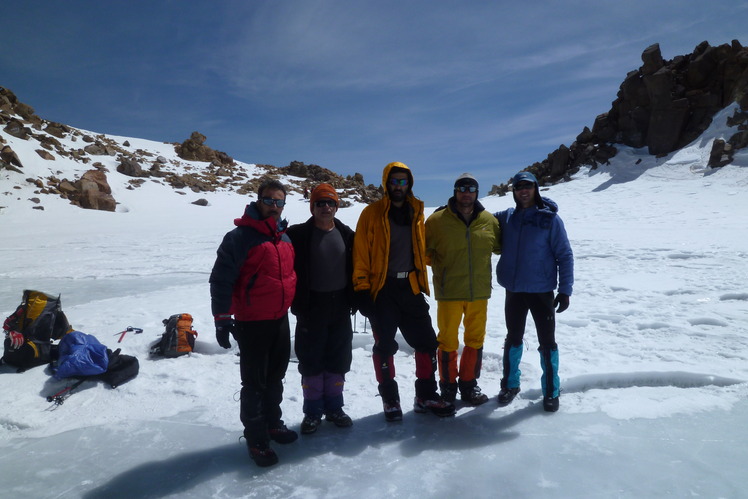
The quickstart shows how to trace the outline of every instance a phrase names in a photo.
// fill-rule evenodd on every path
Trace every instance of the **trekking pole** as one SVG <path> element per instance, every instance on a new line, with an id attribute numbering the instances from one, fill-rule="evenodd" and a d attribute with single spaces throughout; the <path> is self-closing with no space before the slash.
<path id="1" fill-rule="evenodd" d="M 58 406 L 63 404 L 64 400 L 70 396 L 72 391 L 79 386 L 85 381 L 85 377 L 76 382 L 72 385 L 61 390 L 53 395 L 47 397 L 46 400 L 49 402 L 54 402 Z"/>
<path id="2" fill-rule="evenodd" d="M 123 339 L 127 332 L 133 331 L 136 333 L 134 334 L 139 334 L 143 332 L 143 328 L 137 328 L 130 326 L 129 325 L 126 329 L 118 333 L 115 333 L 114 337 L 115 336 L 119 335 L 119 339 L 118 339 L 117 343 L 121 343 Z"/>

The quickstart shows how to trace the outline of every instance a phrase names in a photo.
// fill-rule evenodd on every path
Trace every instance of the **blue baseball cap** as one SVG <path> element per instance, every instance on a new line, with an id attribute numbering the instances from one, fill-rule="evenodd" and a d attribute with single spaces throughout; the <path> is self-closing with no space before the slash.
<path id="1" fill-rule="evenodd" d="M 536 177 L 531 173 L 527 171 L 523 171 L 518 173 L 514 176 L 512 180 L 512 184 L 515 185 L 523 181 L 531 182 L 537 185 L 538 183 Z"/>

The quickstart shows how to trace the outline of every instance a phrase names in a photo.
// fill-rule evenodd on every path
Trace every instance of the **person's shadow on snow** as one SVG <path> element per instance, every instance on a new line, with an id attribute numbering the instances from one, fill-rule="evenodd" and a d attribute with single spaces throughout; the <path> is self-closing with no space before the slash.
<path id="1" fill-rule="evenodd" d="M 250 464 L 246 446 L 232 444 L 198 451 L 182 453 L 163 460 L 144 463 L 122 473 L 103 485 L 85 493 L 80 496 L 87 499 L 122 498 L 157 498 L 187 492 L 199 484 L 226 473 L 239 472 L 247 469 Z M 257 468 L 258 474 L 266 470 Z"/>
<path id="2" fill-rule="evenodd" d="M 237 443 L 196 451 L 179 454 L 163 460 L 144 463 L 122 473 L 108 482 L 82 495 L 87 499 L 122 497 L 156 498 L 189 491 L 199 484 L 221 475 L 235 472 L 251 478 L 288 464 L 296 465 L 323 455 L 332 454 L 347 457 L 355 456 L 370 448 L 376 449 L 399 442 L 399 457 L 409 458 L 430 450 L 455 450 L 484 447 L 512 440 L 520 435 L 511 428 L 531 418 L 547 416 L 540 405 L 541 391 L 532 389 L 522 392 L 512 405 L 498 409 L 495 397 L 485 404 L 468 410 L 460 409 L 455 417 L 440 418 L 430 414 L 419 414 L 405 410 L 403 422 L 387 423 L 381 412 L 355 420 L 351 428 L 337 428 L 331 423 L 326 422 L 312 435 L 300 435 L 300 439 L 289 445 L 272 445 L 280 459 L 280 465 L 268 468 L 257 468 L 250 460 L 244 442 L 237 439 Z M 592 389 L 623 388 L 633 386 L 660 386 L 669 385 L 687 387 L 715 385 L 728 386 L 743 381 L 708 375 L 678 372 L 660 373 L 618 373 L 581 376 L 564 381 L 565 392 L 580 392 Z"/>
<path id="3" fill-rule="evenodd" d="M 280 466 L 302 463 L 321 455 L 332 454 L 347 457 L 355 456 L 370 448 L 378 448 L 400 442 L 399 456 L 407 458 L 428 450 L 461 449 L 485 446 L 516 438 L 517 434 L 506 431 L 523 420 L 542 413 L 536 403 L 497 417 L 495 399 L 482 406 L 473 408 L 454 417 L 440 418 L 430 414 L 418 414 L 407 410 L 403 422 L 389 423 L 385 421 L 382 412 L 354 420 L 354 427 L 338 428 L 326 421 L 314 435 L 300 435 L 300 439 L 289 445 L 272 444 L 279 456 L 281 464 L 268 468 L 257 468 L 250 460 L 244 441 L 198 451 L 183 453 L 162 460 L 143 463 L 123 472 L 109 481 L 83 494 L 85 499 L 99 499 L 119 497 L 155 498 L 187 492 L 199 485 L 218 476 L 236 472 L 249 478 L 267 473 Z"/>

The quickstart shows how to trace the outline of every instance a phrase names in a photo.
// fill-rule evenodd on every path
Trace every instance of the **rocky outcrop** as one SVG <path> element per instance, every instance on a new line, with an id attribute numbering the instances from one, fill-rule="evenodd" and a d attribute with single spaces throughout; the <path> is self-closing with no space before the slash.
<path id="1" fill-rule="evenodd" d="M 7 165 L 12 166 L 16 166 L 19 168 L 24 168 L 20 160 L 17 155 L 10 146 L 6 145 L 0 149 L 0 160 Z"/>
<path id="2" fill-rule="evenodd" d="M 110 211 L 115 211 L 116 206 L 116 202 L 111 194 L 111 189 L 107 181 L 106 174 L 99 170 L 90 170 L 85 172 L 77 183 L 78 193 L 77 203 L 83 208 Z"/>
<path id="3" fill-rule="evenodd" d="M 629 73 L 620 88 L 618 95 L 609 112 L 599 116 L 592 131 L 601 141 L 620 143 L 633 147 L 647 147 L 650 154 L 655 155 L 667 154 L 685 146 L 697 138 L 708 128 L 715 113 L 735 101 L 745 107 L 748 78 L 748 51 L 736 40 L 730 45 L 725 44 L 713 48 L 706 41 L 698 45 L 692 54 L 677 57 L 670 61 L 663 61 L 658 43 L 649 47 L 642 54 L 643 65 L 640 69 Z"/>
<path id="4" fill-rule="evenodd" d="M 741 149 L 748 147 L 748 111 L 737 111 L 733 116 L 729 118 L 727 124 L 731 127 L 736 127 L 738 131 L 727 140 L 718 139 L 713 142 L 712 149 L 710 155 L 708 166 L 715 168 L 724 166 L 732 162 L 735 152 Z"/>
<path id="5" fill-rule="evenodd" d="M 37 149 L 35 152 L 43 159 L 50 161 L 56 160 L 55 159 L 55 157 L 50 152 L 43 149 Z"/>
<path id="6" fill-rule="evenodd" d="M 68 199 L 74 204 L 86 209 L 91 209 L 107 211 L 115 211 L 117 204 L 111 193 L 111 188 L 108 183 L 106 175 L 103 171 L 97 170 L 88 170 L 77 180 L 72 182 L 66 179 L 60 181 L 54 178 L 48 178 L 46 188 L 41 183 L 34 181 L 37 186 L 43 188 L 38 192 L 45 193 L 52 193 L 57 194 L 64 198 Z"/>
<path id="7" fill-rule="evenodd" d="M 328 183 L 335 188 L 342 199 L 340 205 L 344 207 L 348 205 L 344 198 L 350 198 L 356 201 L 368 204 L 382 198 L 383 192 L 374 185 L 365 185 L 363 176 L 359 173 L 344 177 L 330 170 L 314 164 L 308 165 L 298 161 L 293 161 L 287 166 L 279 168 L 280 172 L 286 175 L 304 178 L 298 190 L 308 189 L 309 191 L 319 183 Z"/>
<path id="8" fill-rule="evenodd" d="M 180 158 L 191 161 L 197 161 L 208 162 L 215 165 L 221 165 L 230 166 L 234 164 L 234 160 L 224 152 L 216 151 L 204 144 L 206 137 L 196 131 L 191 134 L 190 138 L 185 141 L 181 144 L 175 146 L 175 151 Z"/>
<path id="9" fill-rule="evenodd" d="M 535 174 L 542 184 L 554 183 L 567 178 L 583 165 L 597 166 L 605 163 L 617 153 L 616 145 L 647 149 L 650 154 L 662 156 L 682 148 L 698 138 L 710 125 L 715 114 L 733 102 L 737 102 L 743 111 L 748 110 L 748 51 L 735 39 L 732 43 L 712 47 L 705 41 L 698 45 L 692 54 L 678 56 L 669 61 L 662 58 L 659 43 L 646 48 L 641 55 L 643 65 L 626 76 L 609 111 L 597 116 L 591 130 L 587 127 L 568 148 L 563 145 L 544 160 L 525 168 Z M 744 147 L 744 135 L 740 132 L 726 142 L 715 141 L 709 166 L 722 166 L 730 162 L 735 151 Z M 508 191 L 506 184 L 494 186 L 490 194 L 502 194 Z"/>
<path id="10" fill-rule="evenodd" d="M 205 144 L 206 136 L 194 131 L 189 139 L 180 144 L 172 144 L 179 158 L 159 156 L 141 149 L 133 149 L 127 140 L 120 143 L 102 134 L 91 134 L 60 123 L 44 120 L 35 115 L 32 107 L 20 102 L 11 90 L 0 87 L 0 126 L 7 133 L 19 139 L 38 142 L 39 147 L 33 147 L 38 157 L 22 159 L 53 161 L 60 158 L 69 159 L 85 164 L 90 163 L 100 174 L 87 173 L 86 179 L 59 179 L 52 175 L 45 178 L 25 179 L 36 187 L 35 194 L 58 195 L 86 208 L 113 210 L 116 203 L 106 197 L 110 192 L 106 183 L 107 169 L 101 162 L 105 156 L 114 157 L 117 173 L 127 176 L 127 189 L 137 189 L 147 181 L 168 184 L 179 192 L 188 190 L 196 193 L 223 190 L 243 194 L 254 193 L 264 177 L 283 178 L 289 192 L 303 193 L 321 182 L 328 182 L 335 186 L 341 197 L 341 206 L 347 206 L 351 200 L 369 203 L 381 198 L 383 192 L 375 186 L 364 184 L 363 176 L 359 173 L 344 177 L 317 165 L 309 165 L 296 161 L 282 168 L 271 165 L 255 165 L 265 172 L 259 175 L 249 174 L 247 168 L 237 163 L 226 153 L 214 150 Z M 22 173 L 22 168 L 0 158 L 0 168 Z M 71 147 L 76 141 L 79 145 Z"/>
<path id="11" fill-rule="evenodd" d="M 117 167 L 118 172 L 131 177 L 140 177 L 144 176 L 144 172 L 140 164 L 136 160 L 129 158 L 123 158 L 120 163 Z"/>

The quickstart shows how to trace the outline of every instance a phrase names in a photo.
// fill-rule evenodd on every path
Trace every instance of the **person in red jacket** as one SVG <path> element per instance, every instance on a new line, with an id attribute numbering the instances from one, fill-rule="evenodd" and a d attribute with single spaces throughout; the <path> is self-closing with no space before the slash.
<path id="1" fill-rule="evenodd" d="M 286 197 L 285 187 L 279 181 L 270 179 L 263 182 L 258 189 L 258 200 L 247 205 L 243 217 L 234 220 L 236 228 L 226 234 L 217 251 L 217 257 L 210 278 L 211 306 L 215 321 L 217 342 L 224 348 L 232 347 L 228 336 L 233 336 L 239 347 L 241 382 L 241 404 L 240 415 L 250 456 L 258 466 L 269 466 L 278 463 L 278 457 L 269 445 L 270 439 L 283 445 L 297 440 L 297 433 L 287 428 L 281 418 L 283 383 L 290 356 L 290 334 L 288 311 L 294 297 L 296 282 L 294 267 L 294 249 L 285 231 L 287 223 L 281 219 Z"/>

